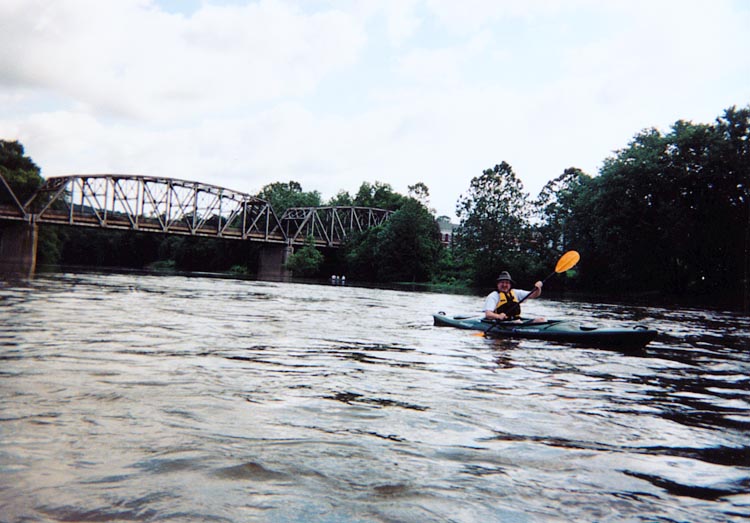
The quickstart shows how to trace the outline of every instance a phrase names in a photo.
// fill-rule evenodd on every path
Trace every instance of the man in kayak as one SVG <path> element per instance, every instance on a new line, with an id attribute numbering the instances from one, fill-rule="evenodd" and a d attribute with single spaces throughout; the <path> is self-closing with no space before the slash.
<path id="1" fill-rule="evenodd" d="M 514 282 L 507 271 L 502 271 L 496 280 L 497 290 L 489 294 L 486 298 L 484 306 L 485 318 L 498 321 L 519 320 L 521 315 L 521 308 L 519 302 L 525 299 L 532 299 L 541 295 L 542 281 L 536 281 L 534 291 L 529 291 L 512 288 Z M 536 318 L 533 322 L 543 322 L 545 318 Z"/>

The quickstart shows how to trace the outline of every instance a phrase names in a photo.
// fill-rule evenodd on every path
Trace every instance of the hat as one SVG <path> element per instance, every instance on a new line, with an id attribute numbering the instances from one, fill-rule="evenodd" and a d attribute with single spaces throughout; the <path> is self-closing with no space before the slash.
<path id="1" fill-rule="evenodd" d="M 502 281 L 506 280 L 511 282 L 511 285 L 515 283 L 512 279 L 508 271 L 502 271 L 498 277 L 496 279 L 496 283 Z"/>

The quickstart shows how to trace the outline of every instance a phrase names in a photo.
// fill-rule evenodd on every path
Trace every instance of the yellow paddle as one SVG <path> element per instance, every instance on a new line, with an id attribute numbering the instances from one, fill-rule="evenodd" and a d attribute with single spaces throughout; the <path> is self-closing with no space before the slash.
<path id="1" fill-rule="evenodd" d="M 555 274 L 563 273 L 569 270 L 575 266 L 580 259 L 580 255 L 577 251 L 571 250 L 562 255 L 558 261 L 555 268 L 554 272 L 548 276 L 542 281 L 545 281 Z"/>
<path id="2" fill-rule="evenodd" d="M 558 261 L 553 272 L 541 281 L 543 283 L 556 274 L 562 273 L 568 271 L 576 265 L 580 259 L 580 255 L 577 251 L 571 250 L 563 254 Z M 518 307 L 534 292 L 532 291 L 515 305 Z M 478 336 L 483 336 L 492 329 L 496 325 L 493 325 L 486 331 L 476 334 Z M 516 309 L 514 307 L 507 312 L 511 312 Z"/>
<path id="3" fill-rule="evenodd" d="M 562 255 L 555 266 L 555 270 L 542 281 L 542 285 L 550 278 L 556 274 L 566 272 L 576 265 L 580 259 L 580 255 L 577 251 L 571 250 Z M 517 305 L 518 306 L 530 296 L 533 292 L 532 292 L 519 301 Z"/>

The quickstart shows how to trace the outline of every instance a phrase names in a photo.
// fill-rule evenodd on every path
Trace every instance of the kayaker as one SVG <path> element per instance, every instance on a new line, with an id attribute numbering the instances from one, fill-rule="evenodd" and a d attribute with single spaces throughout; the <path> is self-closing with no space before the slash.
<path id="1" fill-rule="evenodd" d="M 540 281 L 535 282 L 535 287 L 533 291 L 529 291 L 512 288 L 514 283 L 508 271 L 502 271 L 496 280 L 497 290 L 492 292 L 486 297 L 484 306 L 485 318 L 499 321 L 518 320 L 521 315 L 521 307 L 517 304 L 528 296 L 529 300 L 540 296 L 543 283 Z M 536 318 L 533 322 L 543 322 L 545 318 Z"/>

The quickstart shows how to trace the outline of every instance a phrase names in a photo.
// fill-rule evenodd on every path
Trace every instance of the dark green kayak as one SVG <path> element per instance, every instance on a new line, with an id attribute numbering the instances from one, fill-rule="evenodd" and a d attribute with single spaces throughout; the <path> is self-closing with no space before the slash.
<path id="1" fill-rule="evenodd" d="M 562 320 L 549 320 L 539 323 L 532 323 L 531 320 L 522 319 L 520 323 L 512 322 L 495 322 L 479 317 L 455 316 L 448 316 L 443 313 L 433 315 L 434 325 L 481 331 L 488 337 L 507 338 L 529 338 L 579 344 L 593 347 L 610 348 L 639 348 L 645 346 L 657 336 L 657 331 L 639 325 L 632 327 L 602 327 L 587 325 L 576 321 Z"/>

